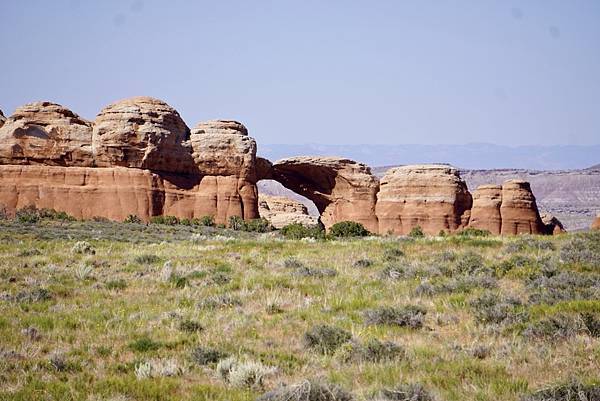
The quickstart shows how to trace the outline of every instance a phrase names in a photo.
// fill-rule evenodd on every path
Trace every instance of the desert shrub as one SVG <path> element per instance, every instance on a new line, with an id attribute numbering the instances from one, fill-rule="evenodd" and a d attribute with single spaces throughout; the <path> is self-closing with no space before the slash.
<path id="1" fill-rule="evenodd" d="M 487 237 L 491 235 L 491 231 L 487 230 L 480 229 L 469 227 L 457 233 L 458 236 L 463 237 Z"/>
<path id="2" fill-rule="evenodd" d="M 40 219 L 39 211 L 35 206 L 31 205 L 32 206 L 27 206 L 21 209 L 16 211 L 15 217 L 18 222 L 23 223 L 37 223 Z"/>
<path id="3" fill-rule="evenodd" d="M 441 270 L 435 266 L 426 265 L 416 262 L 412 262 L 399 265 L 391 265 L 387 266 L 381 271 L 380 276 L 383 279 L 389 279 L 396 280 L 403 279 L 426 278 L 435 277 L 442 274 Z"/>
<path id="4" fill-rule="evenodd" d="M 404 256 L 405 255 L 403 251 L 401 249 L 393 247 L 394 248 L 386 248 L 384 251 L 383 256 L 384 260 L 389 261 L 395 261 Z"/>
<path id="5" fill-rule="evenodd" d="M 193 320 L 187 319 L 180 321 L 178 326 L 179 330 L 185 332 L 190 333 L 194 333 L 202 331 L 205 328 L 198 322 Z"/>
<path id="6" fill-rule="evenodd" d="M 91 244 L 86 241 L 77 241 L 72 248 L 72 252 L 78 254 L 91 254 L 91 255 L 95 254 L 95 250 Z"/>
<path id="7" fill-rule="evenodd" d="M 304 265 L 301 261 L 296 258 L 292 257 L 291 257 L 284 259 L 282 265 L 286 268 L 300 268 L 304 266 Z"/>
<path id="8" fill-rule="evenodd" d="M 508 253 L 516 253 L 525 251 L 529 249 L 534 250 L 540 251 L 545 250 L 554 250 L 555 248 L 554 244 L 548 240 L 538 239 L 532 236 L 528 235 L 522 235 L 507 244 L 505 248 Z"/>
<path id="9" fill-rule="evenodd" d="M 341 358 L 346 362 L 372 362 L 376 363 L 386 361 L 396 360 L 404 357 L 406 353 L 402 347 L 393 342 L 387 341 L 382 342 L 376 339 L 372 339 L 364 343 L 352 342 L 344 346 Z"/>
<path id="10" fill-rule="evenodd" d="M 455 272 L 459 274 L 472 274 L 479 273 L 485 270 L 484 267 L 484 259 L 480 254 L 470 251 L 458 257 L 455 263 Z"/>
<path id="11" fill-rule="evenodd" d="M 143 379 L 161 377 L 172 377 L 181 375 L 184 371 L 183 367 L 181 367 L 175 359 L 170 358 L 168 359 L 153 359 L 139 363 L 135 367 L 135 372 L 136 378 L 140 380 Z"/>
<path id="12" fill-rule="evenodd" d="M 424 318 L 427 312 L 423 307 L 415 305 L 410 305 L 399 308 L 387 306 L 367 310 L 363 312 L 363 319 L 365 324 L 370 325 L 388 325 L 403 326 L 413 328 L 421 328 L 423 325 Z"/>
<path id="13" fill-rule="evenodd" d="M 209 283 L 216 285 L 224 285 L 230 282 L 231 282 L 232 278 L 231 277 L 228 273 L 220 271 L 216 271 L 211 273 L 208 279 Z"/>
<path id="14" fill-rule="evenodd" d="M 162 344 L 153 340 L 147 336 L 143 336 L 129 343 L 129 348 L 134 351 L 142 353 L 156 350 L 160 348 Z"/>
<path id="15" fill-rule="evenodd" d="M 180 220 L 177 217 L 173 216 L 169 216 L 157 215 L 159 216 L 154 216 L 150 218 L 150 223 L 155 224 L 171 225 L 175 225 L 180 224 Z"/>
<path id="16" fill-rule="evenodd" d="M 280 387 L 260 396 L 256 401 L 353 401 L 353 397 L 349 393 L 334 385 L 318 381 L 309 380 L 305 380 L 295 384 Z"/>
<path id="17" fill-rule="evenodd" d="M 52 299 L 52 295 L 48 289 L 42 288 L 32 288 L 34 289 L 20 291 L 14 298 L 17 302 L 31 303 L 46 301 Z"/>
<path id="18" fill-rule="evenodd" d="M 600 230 L 595 230 L 590 232 L 579 234 L 573 237 L 563 245 L 560 251 L 560 258 L 564 263 L 583 264 L 588 264 L 596 266 L 600 263 Z"/>
<path id="19" fill-rule="evenodd" d="M 124 223 L 128 223 L 141 224 L 143 221 L 136 215 L 129 214 L 127 217 L 124 221 Z"/>
<path id="20" fill-rule="evenodd" d="M 425 235 L 421 227 L 421 226 L 416 225 L 418 226 L 413 227 L 409 233 L 408 236 L 412 238 L 421 238 L 425 236 Z"/>
<path id="21" fill-rule="evenodd" d="M 600 384 L 585 384 L 575 379 L 566 383 L 539 390 L 522 398 L 522 401 L 595 401 L 600 400 Z"/>
<path id="22" fill-rule="evenodd" d="M 122 290 L 126 288 L 127 286 L 127 282 L 123 279 L 114 279 L 116 280 L 111 280 L 107 282 L 106 281 L 105 287 L 110 290 Z"/>
<path id="23" fill-rule="evenodd" d="M 270 222 L 264 218 L 258 218 L 244 222 L 244 231 L 253 232 L 265 233 L 266 232 L 272 231 L 272 227 Z"/>
<path id="24" fill-rule="evenodd" d="M 241 216 L 230 216 L 230 217 L 228 221 L 228 228 L 233 229 L 231 230 L 239 231 L 243 230 L 245 226 L 244 221 Z"/>
<path id="25" fill-rule="evenodd" d="M 373 264 L 372 260 L 371 260 L 367 258 L 362 258 L 355 261 L 354 260 L 353 267 L 361 268 L 365 268 L 369 267 Z"/>
<path id="26" fill-rule="evenodd" d="M 541 275 L 530 280 L 527 284 L 527 288 L 529 291 L 529 302 L 533 304 L 554 304 L 558 302 L 570 300 L 577 300 L 596 299 L 600 297 L 600 275 L 568 271 L 563 271 L 560 273 L 549 277 Z"/>
<path id="27" fill-rule="evenodd" d="M 391 390 L 385 389 L 380 392 L 380 400 L 393 401 L 435 401 L 436 399 L 421 383 L 411 383 L 409 384 L 402 384 L 396 388 Z"/>
<path id="28" fill-rule="evenodd" d="M 333 237 L 337 238 L 358 237 L 362 237 L 367 236 L 370 234 L 362 224 L 357 222 L 349 221 L 343 221 L 334 224 L 329 230 L 329 234 Z"/>
<path id="29" fill-rule="evenodd" d="M 555 315 L 549 316 L 536 321 L 530 322 L 521 333 L 526 337 L 530 339 L 560 340 L 572 337 L 578 334 L 583 334 L 587 332 L 587 328 L 579 315 L 572 315 L 561 313 Z"/>
<path id="30" fill-rule="evenodd" d="M 134 262 L 141 265 L 148 265 L 156 263 L 161 259 L 159 257 L 153 254 L 142 254 L 134 257 Z"/>
<path id="31" fill-rule="evenodd" d="M 337 275 L 337 271 L 333 269 L 327 268 L 315 268 L 303 266 L 295 269 L 294 274 L 299 276 L 308 277 L 333 277 Z"/>
<path id="32" fill-rule="evenodd" d="M 18 253 L 18 256 L 22 257 L 37 256 L 42 254 L 42 253 L 39 249 L 35 248 L 31 248 L 22 250 Z"/>
<path id="33" fill-rule="evenodd" d="M 590 313 L 581 313 L 581 317 L 586 328 L 589 333 L 589 335 L 596 338 L 600 337 L 600 317 L 598 314 Z"/>
<path id="34" fill-rule="evenodd" d="M 216 349 L 199 346 L 194 349 L 191 354 L 191 359 L 197 364 L 202 366 L 216 363 L 220 360 L 228 357 L 226 353 Z"/>
<path id="35" fill-rule="evenodd" d="M 255 361 L 241 361 L 232 357 L 220 360 L 216 368 L 218 375 L 227 383 L 234 387 L 243 388 L 254 388 L 252 389 L 262 388 L 264 379 L 275 372 L 277 370 L 273 367 L 266 366 L 259 362 Z"/>
<path id="36" fill-rule="evenodd" d="M 304 334 L 304 340 L 306 348 L 325 354 L 331 354 L 337 350 L 340 346 L 349 341 L 353 337 L 350 333 L 343 329 L 334 326 L 324 325 L 315 326 Z"/>
<path id="37" fill-rule="evenodd" d="M 200 308 L 213 309 L 228 307 L 242 306 L 242 302 L 239 298 L 226 294 L 211 296 L 201 301 L 198 305 Z"/>
<path id="38" fill-rule="evenodd" d="M 59 352 L 53 352 L 50 356 L 48 361 L 49 361 L 50 366 L 55 370 L 59 372 L 63 372 L 68 370 L 69 368 L 69 363 L 66 357 L 63 353 Z"/>
<path id="39" fill-rule="evenodd" d="M 310 226 L 305 226 L 299 223 L 293 223 L 282 227 L 280 231 L 283 236 L 288 239 L 297 240 L 305 238 L 309 238 L 320 239 L 324 238 L 325 233 L 322 227 L 318 225 Z"/>
<path id="40" fill-rule="evenodd" d="M 208 215 L 204 216 L 203 216 L 198 219 L 194 219 L 193 222 L 195 225 L 199 225 L 209 227 L 214 227 L 215 225 L 215 221 L 214 216 Z"/>
<path id="41" fill-rule="evenodd" d="M 507 297 L 502 297 L 498 294 L 493 292 L 487 292 L 472 300 L 469 304 L 473 310 L 473 314 L 477 322 L 484 324 L 510 324 L 525 321 L 528 317 L 526 312 L 523 309 L 523 305 L 518 299 Z"/>

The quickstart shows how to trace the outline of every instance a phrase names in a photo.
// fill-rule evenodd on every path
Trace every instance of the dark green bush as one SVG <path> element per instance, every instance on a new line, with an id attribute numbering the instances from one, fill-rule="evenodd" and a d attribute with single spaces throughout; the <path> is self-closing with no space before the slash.
<path id="1" fill-rule="evenodd" d="M 185 320 L 180 321 L 179 326 L 179 330 L 184 332 L 191 333 L 199 332 L 203 330 L 204 328 L 199 322 L 192 320 L 187 319 Z"/>
<path id="2" fill-rule="evenodd" d="M 311 238 L 320 239 L 324 238 L 325 234 L 323 229 L 318 225 L 307 227 L 299 223 L 292 223 L 281 228 L 280 232 L 285 238 L 297 240 L 304 238 Z"/>
<path id="3" fill-rule="evenodd" d="M 349 341 L 353 337 L 350 333 L 338 327 L 326 325 L 319 325 L 304 333 L 304 341 L 307 348 L 324 354 L 331 354 L 337 350 L 340 346 Z"/>
<path id="4" fill-rule="evenodd" d="M 244 222 L 243 230 L 250 232 L 257 232 L 262 233 L 271 231 L 272 229 L 271 223 L 267 220 L 263 218 L 254 219 L 250 220 Z"/>
<path id="5" fill-rule="evenodd" d="M 147 265 L 156 263 L 161 259 L 157 256 L 152 254 L 143 254 L 139 255 L 134 258 L 134 262 L 143 265 Z"/>
<path id="6" fill-rule="evenodd" d="M 133 341 L 128 345 L 130 349 L 136 352 L 146 352 L 156 350 L 160 348 L 162 344 L 153 340 L 147 336 L 143 336 Z"/>
<path id="7" fill-rule="evenodd" d="M 229 220 L 228 221 L 228 228 L 229 228 L 236 231 L 240 231 L 244 229 L 245 225 L 244 220 L 239 216 L 230 216 Z"/>
<path id="8" fill-rule="evenodd" d="M 469 227 L 457 233 L 458 236 L 467 237 L 487 237 L 491 235 L 491 231 L 487 230 L 480 229 Z"/>
<path id="9" fill-rule="evenodd" d="M 412 238 L 419 238 L 424 237 L 425 234 L 420 226 L 415 226 L 417 227 L 413 227 L 409 233 L 408 236 Z"/>
<path id="10" fill-rule="evenodd" d="M 141 224 L 142 222 L 142 221 L 138 216 L 130 214 L 124 221 L 124 223 L 130 223 Z"/>
<path id="11" fill-rule="evenodd" d="M 199 365 L 203 366 L 217 363 L 219 360 L 227 358 L 229 354 L 216 349 L 199 346 L 195 348 L 192 352 L 191 357 L 193 361 Z"/>
<path id="12" fill-rule="evenodd" d="M 362 237 L 367 236 L 371 233 L 360 223 L 355 222 L 351 221 L 343 221 L 334 224 L 330 229 L 329 234 L 333 237 L 339 238 L 356 237 Z"/>
<path id="13" fill-rule="evenodd" d="M 209 227 L 214 227 L 215 225 L 215 221 L 214 216 L 208 215 L 204 216 L 203 216 L 198 219 L 194 219 L 193 221 L 195 225 L 199 225 Z"/>

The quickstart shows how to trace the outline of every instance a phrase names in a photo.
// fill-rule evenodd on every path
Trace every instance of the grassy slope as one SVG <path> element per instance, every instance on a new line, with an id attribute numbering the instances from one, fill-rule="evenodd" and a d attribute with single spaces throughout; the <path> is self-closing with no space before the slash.
<path id="1" fill-rule="evenodd" d="M 419 382 L 443 400 L 515 400 L 532 390 L 575 377 L 591 381 L 600 370 L 600 340 L 584 330 L 555 337 L 550 328 L 547 335 L 525 335 L 527 327 L 550 316 L 579 319 L 582 312 L 600 313 L 600 302 L 589 295 L 593 287 L 575 284 L 550 301 L 530 301 L 537 288 L 527 284 L 549 269 L 592 279 L 598 285 L 598 263 L 563 264 L 558 260 L 559 250 L 572 240 L 570 236 L 551 239 L 554 249 L 539 249 L 546 239 L 527 239 L 524 248 L 510 251 L 515 239 L 462 239 L 455 237 L 406 241 L 384 239 L 318 242 L 284 241 L 269 235 L 249 235 L 227 241 L 215 234 L 230 236 L 232 232 L 203 229 L 208 238 L 189 239 L 199 228 L 89 222 L 41 222 L 27 227 L 13 222 L 0 222 L 0 384 L 0 400 L 252 400 L 264 390 L 257 388 L 238 388 L 228 385 L 215 373 L 215 365 L 199 366 L 192 360 L 192 350 L 201 345 L 278 368 L 265 380 L 264 389 L 317 377 L 339 384 L 360 399 L 367 399 L 382 389 L 406 382 Z M 345 362 L 341 351 L 325 356 L 305 348 L 303 333 L 321 323 L 346 329 L 359 342 L 375 339 L 392 341 L 406 349 L 406 356 L 392 361 L 372 362 Z M 402 306 L 420 305 L 427 310 L 423 327 L 414 329 L 389 325 L 364 325 L 363 311 L 382 306 Z M 526 318 L 492 323 L 478 322 L 472 302 L 489 290 L 499 299 L 510 295 L 523 301 L 514 312 Z M 138 379 L 134 371 L 137 364 L 154 359 L 173 359 L 182 370 L 178 376 Z M 299 274 L 294 262 L 310 268 L 336 269 L 337 277 L 321 277 Z M 73 251 L 76 241 L 87 238 L 96 254 Z M 182 321 L 199 322 L 204 330 L 193 332 L 182 330 Z M 218 306 L 219 296 L 229 296 L 240 304 Z M 474 253 L 483 256 L 483 265 L 471 270 Z M 354 267 L 358 259 L 369 259 L 371 266 Z M 430 283 L 429 291 L 414 291 L 423 282 Z M 489 279 L 467 284 L 469 278 L 483 276 Z M 35 326 L 40 338 L 22 330 Z M 168 261 L 174 272 L 166 275 L 163 265 Z M 402 249 L 404 257 L 389 250 Z"/>

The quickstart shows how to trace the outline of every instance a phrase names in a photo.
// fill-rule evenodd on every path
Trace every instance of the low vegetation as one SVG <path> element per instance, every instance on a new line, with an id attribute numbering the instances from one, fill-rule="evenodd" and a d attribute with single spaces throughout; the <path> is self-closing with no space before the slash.
<path id="1" fill-rule="evenodd" d="M 13 219 L 0 220 L 0 400 L 163 401 L 187 400 L 236 401 L 464 400 L 587 401 L 600 399 L 600 233 L 583 233 L 552 237 L 527 236 L 503 239 L 478 230 L 430 237 L 416 231 L 405 237 L 370 236 L 360 224 L 342 223 L 326 235 L 322 228 L 291 225 L 277 232 L 262 221 L 231 220 L 227 227 L 216 227 L 213 218 L 186 221 L 167 217 L 144 223 L 133 217 L 119 223 L 103 220 L 79 221 L 55 212 L 28 209 Z"/>

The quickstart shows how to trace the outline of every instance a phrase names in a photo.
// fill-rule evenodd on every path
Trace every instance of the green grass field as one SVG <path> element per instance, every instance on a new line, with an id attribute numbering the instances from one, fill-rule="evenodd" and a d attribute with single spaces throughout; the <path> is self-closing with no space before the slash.
<path id="1" fill-rule="evenodd" d="M 277 233 L 256 234 L 204 227 L 43 220 L 30 224 L 3 219 L 0 223 L 0 400 L 30 401 L 39 400 L 253 400 L 268 391 L 308 380 L 335 385 L 357 400 L 518 400 L 544 389 L 576 382 L 598 396 L 600 360 L 600 233 L 542 237 L 515 238 L 452 236 L 425 238 L 372 237 L 344 240 L 285 240 Z M 408 398 L 391 389 L 421 389 Z"/>

